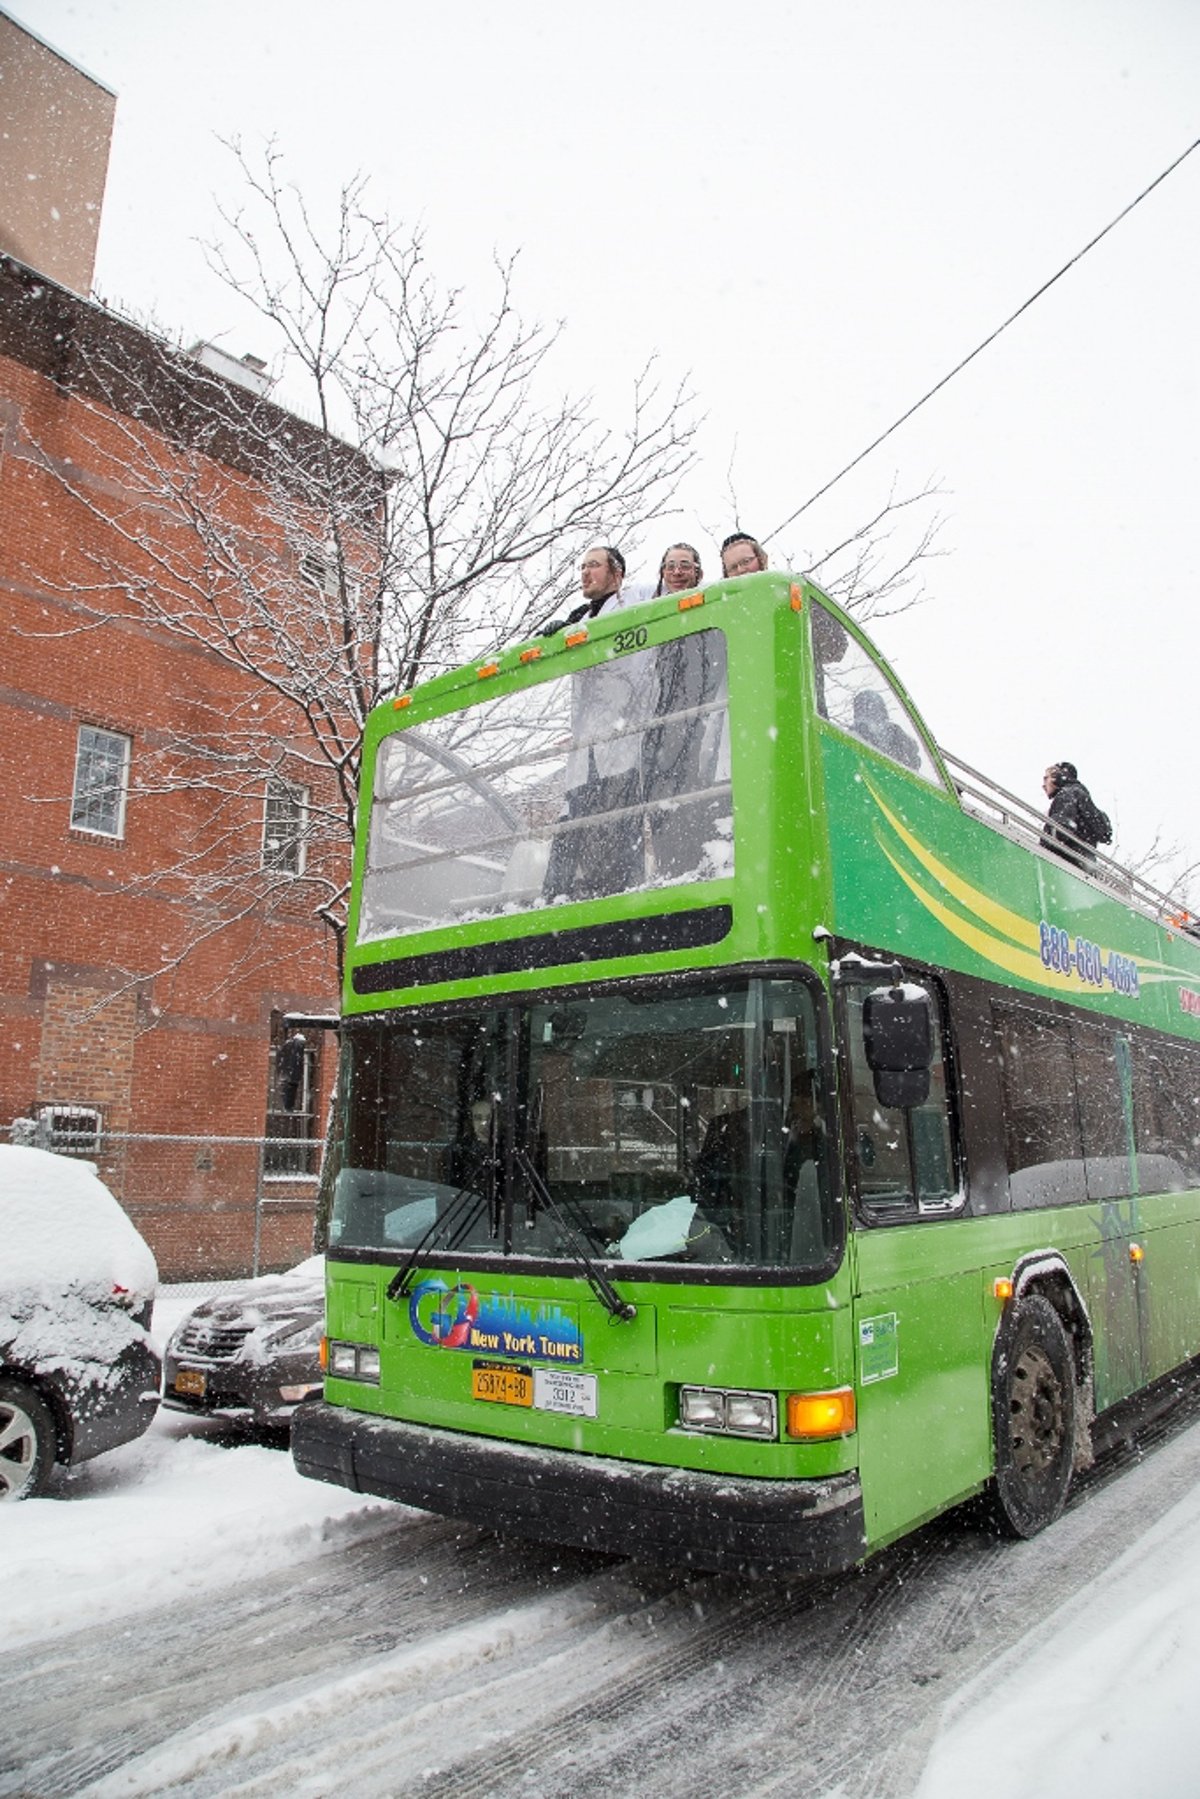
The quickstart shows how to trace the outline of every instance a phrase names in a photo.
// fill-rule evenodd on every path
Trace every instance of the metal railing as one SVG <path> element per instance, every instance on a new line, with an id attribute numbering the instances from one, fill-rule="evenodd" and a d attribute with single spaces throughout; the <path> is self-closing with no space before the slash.
<path id="1" fill-rule="evenodd" d="M 1074 871 L 1097 882 L 1138 911 L 1173 928 L 1195 931 L 1198 922 L 1187 913 L 1180 899 L 1165 892 L 1057 823 L 1053 826 L 1056 839 L 1062 840 L 1062 851 L 1047 848 L 1042 841 L 1048 823 L 1045 815 L 960 759 L 942 751 L 943 760 L 950 771 L 964 810 L 1005 836 L 1054 858 L 1065 855 Z"/>
<path id="2" fill-rule="evenodd" d="M 43 1119 L 17 1119 L 7 1130 L 8 1139 L 91 1162 L 150 1246 L 158 1262 L 160 1280 L 170 1282 L 244 1277 L 287 1267 L 311 1253 L 313 1220 L 324 1145 L 317 1138 L 100 1131 L 57 1133 Z"/>

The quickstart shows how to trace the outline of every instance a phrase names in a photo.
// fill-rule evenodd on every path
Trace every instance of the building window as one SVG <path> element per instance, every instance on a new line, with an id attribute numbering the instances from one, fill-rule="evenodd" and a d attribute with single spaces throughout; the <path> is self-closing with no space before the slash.
<path id="1" fill-rule="evenodd" d="M 319 547 L 311 546 L 300 555 L 300 570 L 302 579 L 328 597 L 338 597 L 338 573 L 335 553 L 332 546 Z"/>
<path id="2" fill-rule="evenodd" d="M 71 828 L 114 838 L 123 838 L 131 743 L 129 737 L 84 724 L 79 729 L 70 819 Z"/>
<path id="3" fill-rule="evenodd" d="M 289 1025 L 277 1014 L 273 1020 L 269 1067 L 264 1172 L 279 1177 L 311 1175 L 317 1171 L 317 1109 L 319 1086 L 319 1040 L 313 1042 L 303 1029 Z"/>
<path id="4" fill-rule="evenodd" d="M 332 540 L 322 545 L 312 544 L 302 551 L 299 558 L 299 570 L 302 581 L 324 597 L 336 600 L 345 599 L 355 604 L 360 600 L 362 583 L 339 565 L 337 546 Z"/>
<path id="5" fill-rule="evenodd" d="M 308 789 L 273 776 L 267 783 L 265 802 L 262 864 L 264 868 L 299 876 L 304 870 L 309 796 Z"/>

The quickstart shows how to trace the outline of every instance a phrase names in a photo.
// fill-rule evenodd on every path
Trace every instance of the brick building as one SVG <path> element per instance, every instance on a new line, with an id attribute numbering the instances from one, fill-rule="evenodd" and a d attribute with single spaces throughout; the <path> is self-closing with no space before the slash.
<path id="1" fill-rule="evenodd" d="M 98 1159 L 171 1278 L 244 1267 L 249 1231 L 262 1229 L 261 1264 L 277 1267 L 307 1249 L 314 1186 L 303 1150 L 277 1152 L 266 1183 L 272 1200 L 255 1223 L 256 1150 L 204 1141 L 161 1146 L 153 1158 L 114 1145 L 129 1132 L 225 1139 L 321 1129 L 336 1043 L 318 1021 L 337 1010 L 335 944 L 315 910 L 345 876 L 345 801 L 295 706 L 278 695 L 296 688 L 288 657 L 325 641 L 347 588 L 347 559 L 368 574 L 379 476 L 360 456 L 270 402 L 256 365 L 181 352 L 11 258 L 0 256 L 0 1127 L 33 1115 L 62 1137 L 98 1144 Z M 335 556 L 325 504 L 334 490 L 339 523 Z"/>

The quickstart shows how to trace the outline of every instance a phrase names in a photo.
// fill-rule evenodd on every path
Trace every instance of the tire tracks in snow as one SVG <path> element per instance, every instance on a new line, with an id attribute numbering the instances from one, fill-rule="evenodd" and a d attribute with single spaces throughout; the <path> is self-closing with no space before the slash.
<path id="1" fill-rule="evenodd" d="M 945 1703 L 995 1658 L 1048 1627 L 1062 1603 L 1084 1590 L 1200 1477 L 1200 1396 L 1138 1430 L 1138 1448 L 1118 1447 L 1081 1480 L 1066 1516 L 1031 1543 L 1006 1544 L 985 1533 L 967 1512 L 941 1519 L 844 1578 L 798 1589 L 661 1570 L 509 1541 L 402 1511 L 392 1530 L 227 1593 L 111 1626 L 48 1642 L 0 1677 L 0 1715 L 11 1741 L 0 1760 L 0 1794 L 40 1799 L 77 1794 L 277 1795 L 457 1799 L 559 1799 L 585 1791 L 594 1799 L 640 1790 L 664 1799 L 754 1799 L 774 1794 L 904 1799 L 913 1792 Z"/>

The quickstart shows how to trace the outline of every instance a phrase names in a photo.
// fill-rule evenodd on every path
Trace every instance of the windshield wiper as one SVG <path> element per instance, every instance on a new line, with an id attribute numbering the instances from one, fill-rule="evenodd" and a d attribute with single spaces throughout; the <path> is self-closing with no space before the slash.
<path id="1" fill-rule="evenodd" d="M 472 1186 L 459 1189 L 419 1240 L 386 1288 L 386 1297 L 392 1301 L 408 1296 L 411 1277 L 421 1259 L 439 1235 L 453 1225 L 455 1233 L 448 1238 L 444 1248 L 448 1252 L 456 1248 L 484 1205 L 488 1203 L 488 1193 L 480 1193 Z M 494 1188 L 494 1162 L 489 1162 L 487 1186 L 489 1190 Z"/>
<path id="2" fill-rule="evenodd" d="M 513 1160 L 537 1202 L 554 1220 L 570 1257 L 582 1271 L 589 1286 L 599 1301 L 615 1320 L 628 1321 L 637 1316 L 637 1307 L 619 1295 L 603 1273 L 592 1260 L 586 1248 L 586 1239 L 579 1224 L 573 1224 L 538 1172 L 526 1150 L 519 1146 L 513 1146 Z"/>

